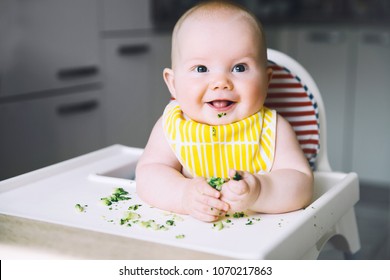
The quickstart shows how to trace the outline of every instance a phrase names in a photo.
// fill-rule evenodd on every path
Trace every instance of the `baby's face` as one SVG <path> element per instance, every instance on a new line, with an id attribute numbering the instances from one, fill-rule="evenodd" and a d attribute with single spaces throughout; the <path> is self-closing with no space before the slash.
<path id="1" fill-rule="evenodd" d="M 171 92 L 179 103 L 184 113 L 194 121 L 211 125 L 220 125 L 235 122 L 250 116 L 262 109 L 271 73 L 264 63 L 264 59 L 261 55 L 262 42 L 252 26 L 242 17 L 222 15 L 223 19 L 209 18 L 198 21 L 194 19 L 188 19 L 182 26 L 177 36 L 177 45 L 173 54 L 174 58 L 173 77 L 170 88 Z"/>

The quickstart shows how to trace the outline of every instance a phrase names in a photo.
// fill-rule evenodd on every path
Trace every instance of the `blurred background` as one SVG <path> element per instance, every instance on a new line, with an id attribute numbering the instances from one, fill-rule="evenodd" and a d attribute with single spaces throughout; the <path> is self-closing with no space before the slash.
<path id="1" fill-rule="evenodd" d="M 144 148 L 154 123 L 161 114 L 170 97 L 162 78 L 162 69 L 170 66 L 170 41 L 173 26 L 181 13 L 200 1 L 188 0 L 0 0 L 0 180 L 5 179 L 117 143 Z M 366 230 L 365 251 L 359 255 L 363 258 L 390 258 L 390 208 L 390 74 L 390 0 L 236 0 L 252 11 L 265 25 L 268 47 L 288 53 L 306 67 L 316 81 L 323 96 L 327 117 L 329 159 L 333 170 L 358 173 L 361 180 L 361 201 L 357 211 L 361 229 Z"/>

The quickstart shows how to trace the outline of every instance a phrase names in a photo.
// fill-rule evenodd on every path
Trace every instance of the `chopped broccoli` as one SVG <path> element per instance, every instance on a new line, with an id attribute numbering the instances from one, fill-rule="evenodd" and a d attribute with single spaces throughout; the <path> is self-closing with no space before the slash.
<path id="1" fill-rule="evenodd" d="M 225 179 L 224 179 L 220 177 L 212 177 L 208 179 L 207 182 L 210 186 L 219 191 L 221 191 L 222 187 L 222 186 L 225 182 Z"/>
<path id="2" fill-rule="evenodd" d="M 136 220 L 140 218 L 141 217 L 138 213 L 127 211 L 129 212 L 126 212 L 124 217 L 120 220 L 120 225 L 123 225 L 133 220 Z"/>
<path id="3" fill-rule="evenodd" d="M 178 234 L 180 235 L 176 235 L 176 239 L 181 239 L 185 238 L 185 235 L 183 234 Z"/>
<path id="4" fill-rule="evenodd" d="M 218 118 L 220 118 L 227 115 L 226 114 L 224 111 L 223 113 L 219 113 L 218 116 Z"/>
<path id="5" fill-rule="evenodd" d="M 113 204 L 111 203 L 115 203 L 120 201 L 132 199 L 128 196 L 126 195 L 130 194 L 122 188 L 116 188 L 110 196 L 101 198 L 102 201 L 104 205 L 109 206 Z"/>
<path id="6" fill-rule="evenodd" d="M 121 196 L 126 195 L 129 193 L 122 188 L 116 188 L 113 193 L 115 195 Z"/>
<path id="7" fill-rule="evenodd" d="M 139 214 L 134 212 L 128 211 L 126 214 L 125 219 L 129 221 L 131 220 L 135 220 L 140 218 L 142 216 L 140 215 Z"/>
<path id="8" fill-rule="evenodd" d="M 163 225 L 158 224 L 154 221 L 156 220 L 150 219 L 152 220 L 142 221 L 140 223 L 141 226 L 146 228 L 150 228 L 157 231 L 158 230 L 168 230 L 168 228 L 167 228 Z"/>
<path id="9" fill-rule="evenodd" d="M 136 205 L 132 205 L 128 207 L 128 210 L 133 210 L 134 211 L 139 210 L 137 209 L 143 205 L 140 204 L 134 204 Z"/>
<path id="10" fill-rule="evenodd" d="M 213 227 L 214 229 L 221 230 L 224 228 L 223 222 L 221 221 L 219 221 L 215 223 L 214 222 Z"/>
<path id="11" fill-rule="evenodd" d="M 112 204 L 112 203 L 109 198 L 101 198 L 102 203 L 107 206 L 113 205 Z"/>
<path id="12" fill-rule="evenodd" d="M 80 204 L 76 204 L 75 207 L 76 210 L 80 212 L 85 212 L 85 207 L 87 207 L 87 205 L 81 206 Z"/>
<path id="13" fill-rule="evenodd" d="M 242 176 L 236 171 L 236 172 L 232 179 L 236 181 L 238 181 L 242 180 Z"/>
<path id="14" fill-rule="evenodd" d="M 245 213 L 243 212 L 235 212 L 233 215 L 234 218 L 240 218 L 245 217 Z"/>
<path id="15" fill-rule="evenodd" d="M 173 220 L 168 220 L 167 219 L 166 224 L 170 226 L 175 226 L 175 221 Z"/>

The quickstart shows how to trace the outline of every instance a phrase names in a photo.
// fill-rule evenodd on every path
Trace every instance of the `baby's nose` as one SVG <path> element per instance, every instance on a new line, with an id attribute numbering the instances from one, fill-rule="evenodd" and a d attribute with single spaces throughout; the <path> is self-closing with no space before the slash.
<path id="1" fill-rule="evenodd" d="M 223 74 L 218 74 L 220 75 L 216 75 L 210 84 L 210 88 L 213 90 L 232 90 L 234 87 L 232 82 L 227 76 Z"/>

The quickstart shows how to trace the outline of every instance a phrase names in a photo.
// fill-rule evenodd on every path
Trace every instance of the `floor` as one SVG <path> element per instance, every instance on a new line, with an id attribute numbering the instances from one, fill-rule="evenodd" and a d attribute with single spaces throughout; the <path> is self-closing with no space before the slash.
<path id="1" fill-rule="evenodd" d="M 390 186 L 380 185 L 374 185 L 361 182 L 360 185 L 360 199 L 355 208 L 361 243 L 361 250 L 355 254 L 351 259 L 368 260 L 390 260 Z M 344 259 L 344 255 L 334 249 L 330 245 L 326 245 L 319 258 L 320 259 L 325 260 Z"/>

